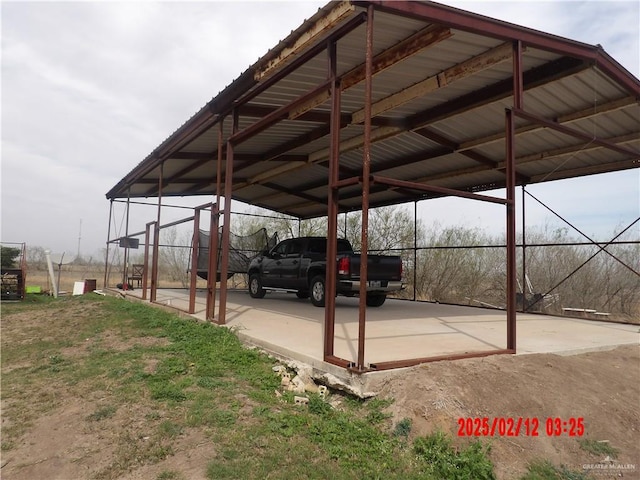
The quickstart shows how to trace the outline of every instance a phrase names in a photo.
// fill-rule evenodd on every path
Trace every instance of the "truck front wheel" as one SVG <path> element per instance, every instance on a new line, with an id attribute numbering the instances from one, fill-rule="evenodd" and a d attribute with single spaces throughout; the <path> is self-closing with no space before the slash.
<path id="1" fill-rule="evenodd" d="M 263 289 L 261 280 L 260 275 L 256 273 L 250 274 L 249 285 L 249 293 L 252 298 L 263 298 L 267 292 Z"/>
<path id="2" fill-rule="evenodd" d="M 378 307 L 384 304 L 386 299 L 386 295 L 384 294 L 368 294 L 366 298 L 366 305 L 372 307 Z"/>
<path id="3" fill-rule="evenodd" d="M 310 287 L 310 295 L 311 301 L 314 306 L 320 307 L 324 307 L 325 303 L 325 281 L 324 276 L 318 275 L 311 280 Z"/>

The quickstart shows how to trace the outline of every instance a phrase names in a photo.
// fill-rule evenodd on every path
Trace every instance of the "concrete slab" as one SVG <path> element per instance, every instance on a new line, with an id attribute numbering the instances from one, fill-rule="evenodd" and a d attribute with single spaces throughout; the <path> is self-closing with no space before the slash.
<path id="1" fill-rule="evenodd" d="M 426 357 L 488 351 L 506 348 L 506 312 L 493 310 L 388 299 L 382 307 L 367 309 L 365 364 Z M 246 291 L 229 291 L 227 302 L 227 327 L 234 329 L 243 340 L 281 356 L 301 361 L 329 372 L 337 370 L 323 361 L 323 339 L 324 309 L 315 307 L 307 300 L 298 299 L 295 295 L 282 293 L 268 293 L 264 299 L 252 299 Z M 568 354 L 640 343 L 640 326 L 619 324 L 609 322 L 533 314 L 517 314 L 517 354 L 546 353 Z M 336 356 L 355 362 L 357 358 L 358 332 L 358 298 L 337 297 L 336 302 L 336 315 L 334 351 Z M 185 310 L 188 306 L 188 292 L 184 290 L 163 290 L 158 290 L 156 302 Z M 198 291 L 195 317 L 205 320 L 205 291 Z M 141 290 L 135 290 L 127 294 L 141 297 Z"/>

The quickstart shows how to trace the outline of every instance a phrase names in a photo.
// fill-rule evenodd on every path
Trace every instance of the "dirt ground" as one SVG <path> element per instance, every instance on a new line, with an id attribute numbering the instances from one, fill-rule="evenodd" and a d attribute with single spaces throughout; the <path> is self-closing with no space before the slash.
<path id="1" fill-rule="evenodd" d="M 543 355 L 500 356 L 428 364 L 404 371 L 373 386 L 380 398 L 391 398 L 395 400 L 389 409 L 395 423 L 406 418 L 412 419 L 411 438 L 439 429 L 449 433 L 459 445 L 468 442 L 469 438 L 459 436 L 459 419 L 488 418 L 490 423 L 497 419 L 495 436 L 475 437 L 491 444 L 491 455 L 498 479 L 519 479 L 529 462 L 538 458 L 579 471 L 589 466 L 595 478 L 640 478 L 640 347 L 636 345 L 572 356 Z M 133 419 L 144 419 L 148 412 L 134 411 L 146 408 L 141 404 L 119 409 L 113 417 L 96 423 L 87 422 L 87 412 L 94 412 L 102 399 L 52 385 L 39 391 L 32 401 L 53 402 L 55 408 L 43 410 L 12 449 L 3 451 L 0 478 L 7 480 L 67 479 L 96 478 L 119 450 L 127 447 L 127 435 L 144 430 L 144 425 L 132 425 Z M 207 464 L 213 457 L 215 446 L 206 440 L 202 431 L 194 429 L 183 432 L 172 446 L 173 455 L 155 464 L 133 467 L 124 479 L 154 479 L 166 470 L 179 470 L 190 480 L 204 479 Z M 27 329 L 43 319 L 28 315 L 15 315 L 2 325 L 2 342 L 29 342 Z M 586 451 L 578 443 L 579 438 L 607 442 L 619 452 L 615 461 Z M 500 423 L 508 427 L 509 419 L 528 419 L 528 430 L 523 424 L 517 436 L 500 435 Z M 567 430 L 547 432 L 546 419 L 557 417 L 567 422 Z M 115 350 L 131 348 L 133 344 L 108 336 L 102 339 Z M 89 345 L 69 347 L 63 354 L 69 357 L 85 355 Z M 584 432 L 582 436 L 569 436 L 571 427 L 579 427 L 578 419 L 583 419 Z M 3 365 L 3 374 L 24 365 Z M 2 397 L 2 411 L 9 407 L 9 401 Z M 3 416 L 2 428 L 10 427 L 10 421 Z M 144 342 L 139 338 L 130 342 Z"/>
<path id="2" fill-rule="evenodd" d="M 573 470 L 589 469 L 596 478 L 640 478 L 640 349 L 637 345 L 570 356 L 544 354 L 492 357 L 426 364 L 373 387 L 382 396 L 396 399 L 391 408 L 396 422 L 406 417 L 412 420 L 412 436 L 423 435 L 438 429 L 448 432 L 462 444 L 470 438 L 461 436 L 459 419 L 489 418 L 490 426 L 494 418 L 498 419 L 495 435 L 474 437 L 490 442 L 492 459 L 499 479 L 520 478 L 530 460 L 545 459 L 558 466 L 563 465 Z M 579 439 L 606 442 L 620 452 L 612 463 L 605 459 L 606 455 L 590 454 L 580 447 Z M 566 422 L 566 434 L 563 423 L 559 432 L 553 428 L 547 435 L 546 424 L 548 418 L 559 418 Z M 512 426 L 515 430 L 519 416 L 524 418 L 518 436 L 508 436 L 511 419 L 517 419 Z M 583 419 L 585 433 L 581 436 L 570 436 L 572 426 L 577 427 L 579 418 Z M 498 432 L 501 421 L 507 427 L 503 437 Z M 524 419 L 529 419 L 527 430 Z"/>

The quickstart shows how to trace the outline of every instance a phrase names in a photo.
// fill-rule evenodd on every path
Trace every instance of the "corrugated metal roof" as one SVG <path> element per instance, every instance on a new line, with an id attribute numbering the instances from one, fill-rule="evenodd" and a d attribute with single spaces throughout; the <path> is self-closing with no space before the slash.
<path id="1" fill-rule="evenodd" d="M 640 167 L 640 82 L 599 48 L 428 2 L 329 2 L 194 115 L 106 194 L 108 198 L 156 196 L 161 162 L 164 166 L 162 196 L 215 194 L 219 123 L 223 121 L 223 141 L 231 137 L 231 110 L 239 104 L 239 127 L 241 131 L 328 81 L 326 40 L 362 13 L 367 4 L 375 5 L 373 62 L 386 56 L 395 59 L 374 75 L 372 87 L 372 117 L 371 174 L 473 192 L 505 185 L 505 108 L 513 107 L 511 42 L 520 41 L 523 45 L 524 111 L 626 148 L 628 152 L 614 151 L 591 141 L 516 119 L 516 167 L 520 184 Z M 320 90 L 313 105 L 300 105 L 296 115 L 276 122 L 234 147 L 233 198 L 304 218 L 327 214 L 330 97 Z M 344 84 L 341 96 L 340 166 L 342 179 L 359 175 L 362 166 L 365 81 L 354 72 L 365 63 L 366 21 L 337 38 L 337 68 Z M 425 198 L 426 193 L 376 185 L 371 191 L 371 207 Z M 340 210 L 359 209 L 361 188 L 357 185 L 340 189 Z M 280 79 L 246 102 L 242 99 L 279 74 Z M 308 54 L 314 52 L 293 71 L 288 66 Z"/>

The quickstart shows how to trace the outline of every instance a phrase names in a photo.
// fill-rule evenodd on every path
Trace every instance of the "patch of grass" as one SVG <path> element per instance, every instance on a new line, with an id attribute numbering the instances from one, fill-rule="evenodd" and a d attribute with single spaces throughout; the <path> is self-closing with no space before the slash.
<path id="1" fill-rule="evenodd" d="M 104 407 L 100 408 L 85 418 L 89 421 L 98 421 L 110 418 L 114 416 L 118 408 L 114 405 L 109 405 Z"/>
<path id="2" fill-rule="evenodd" d="M 429 440 L 416 440 L 414 448 L 406 444 L 412 423 L 407 419 L 401 420 L 392 430 L 386 409 L 394 402 L 390 399 L 361 400 L 345 396 L 340 409 L 334 409 L 315 394 L 310 394 L 308 406 L 294 405 L 292 393 L 287 392 L 278 399 L 273 391 L 279 388 L 279 378 L 271 371 L 275 361 L 258 351 L 245 348 L 230 330 L 207 324 L 183 319 L 159 309 L 114 298 L 96 296 L 90 301 L 77 297 L 14 308 L 15 313 L 29 311 L 42 316 L 46 331 L 36 324 L 28 334 L 29 342 L 14 345 L 3 337 L 3 370 L 5 365 L 5 344 L 13 353 L 13 363 L 31 365 L 24 369 L 15 369 L 2 376 L 3 395 L 7 392 L 7 409 L 3 412 L 13 425 L 22 425 L 20 430 L 3 429 L 3 449 L 11 450 L 42 410 L 63 403 L 66 397 L 109 399 L 107 405 L 88 412 L 87 420 L 100 423 L 89 428 L 109 429 L 109 420 L 121 408 L 127 408 L 129 423 L 125 426 L 113 426 L 111 433 L 119 434 L 110 463 L 91 475 L 98 479 L 118 478 L 142 465 L 156 463 L 173 455 L 179 437 L 194 429 L 215 446 L 205 474 L 211 479 L 261 479 L 269 477 L 283 479 L 415 479 L 465 478 L 440 476 L 447 461 L 454 462 L 474 480 L 492 479 L 492 467 L 486 456 L 488 449 L 478 444 L 456 452 L 445 438 L 437 440 L 430 450 L 425 447 Z M 163 470 L 156 478 L 165 480 L 182 478 L 177 471 Z M 435 451 L 442 459 L 428 457 L 426 450 Z M 430 469 L 430 461 L 439 466 L 439 470 Z M 29 345 L 27 355 L 19 351 Z M 164 339 L 160 344 L 149 340 Z"/>
<path id="3" fill-rule="evenodd" d="M 97 480 L 103 480 L 115 478 L 119 478 L 123 472 L 126 472 L 135 466 L 158 463 L 173 454 L 173 448 L 169 441 L 158 436 L 134 435 L 129 432 L 125 432 L 120 435 L 115 454 L 115 460 L 108 466 L 100 471 L 95 477 Z"/>
<path id="4" fill-rule="evenodd" d="M 183 426 L 168 420 L 161 423 L 158 428 L 160 437 L 173 439 L 181 434 L 183 430 Z"/>
<path id="5" fill-rule="evenodd" d="M 383 410 L 388 407 L 394 402 L 390 399 L 385 399 L 373 398 L 365 403 L 368 412 L 366 417 L 367 421 L 373 424 L 378 424 L 391 417 L 391 414 L 384 412 Z"/>
<path id="6" fill-rule="evenodd" d="M 527 473 L 520 480 L 588 480 L 591 478 L 583 472 L 570 470 L 564 466 L 557 467 L 548 461 L 546 460 L 539 460 L 533 462 L 527 466 Z"/>
<path id="7" fill-rule="evenodd" d="M 160 473 L 156 478 L 156 480 L 180 480 L 182 477 L 178 472 L 169 470 L 165 470 Z"/>
<path id="8" fill-rule="evenodd" d="M 413 450 L 420 464 L 421 471 L 438 479 L 463 479 L 486 480 L 495 480 L 495 475 L 493 471 L 493 466 L 487 455 L 490 448 L 479 441 L 473 442 L 465 448 L 456 450 L 453 446 L 448 436 L 442 432 L 437 432 L 429 436 L 417 438 L 414 443 Z"/>
<path id="9" fill-rule="evenodd" d="M 311 413 L 318 415 L 324 415 L 329 413 L 332 409 L 331 405 L 329 404 L 317 394 L 309 394 L 309 401 L 308 408 Z"/>
<path id="10" fill-rule="evenodd" d="M 412 420 L 408 418 L 404 418 L 398 422 L 395 427 L 393 432 L 395 436 L 400 437 L 407 439 L 410 433 L 412 426 Z"/>
<path id="11" fill-rule="evenodd" d="M 619 450 L 612 446 L 609 442 L 603 441 L 599 441 L 585 438 L 578 440 L 581 449 L 591 454 L 598 456 L 608 456 L 614 459 L 616 459 L 619 453 Z"/>

